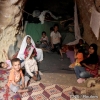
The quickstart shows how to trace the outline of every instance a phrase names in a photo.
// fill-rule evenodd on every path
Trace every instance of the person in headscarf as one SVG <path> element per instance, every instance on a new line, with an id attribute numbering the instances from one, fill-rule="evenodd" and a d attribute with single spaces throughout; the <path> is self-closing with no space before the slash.
<path id="1" fill-rule="evenodd" d="M 18 54 L 17 57 L 18 58 L 22 61 L 26 59 L 29 53 L 31 47 L 33 47 L 36 51 L 36 59 L 39 63 L 40 62 L 43 60 L 43 53 L 42 49 L 36 48 L 35 44 L 31 36 L 30 35 L 26 35 L 23 40 Z"/>
<path id="2" fill-rule="evenodd" d="M 36 53 L 35 48 L 31 47 L 27 58 L 25 60 L 25 81 L 26 79 L 25 83 L 25 87 L 27 87 L 28 81 L 31 79 L 29 78 L 33 78 L 36 82 L 37 81 L 41 80 L 41 78 L 39 74 L 37 63 L 35 59 Z"/>
<path id="3" fill-rule="evenodd" d="M 85 78 L 94 77 L 98 75 L 98 61 L 99 61 L 97 53 L 97 45 L 94 43 L 90 45 L 89 48 L 89 53 L 87 57 L 87 58 L 80 62 L 81 66 L 75 66 L 74 71 L 75 69 L 76 76 L 78 80 L 76 81 L 79 83 L 81 83 L 85 81 Z"/>

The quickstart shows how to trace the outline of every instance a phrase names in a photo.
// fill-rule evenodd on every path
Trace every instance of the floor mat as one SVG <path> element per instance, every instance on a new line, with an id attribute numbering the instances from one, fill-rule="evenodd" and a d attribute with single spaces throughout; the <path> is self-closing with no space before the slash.
<path id="1" fill-rule="evenodd" d="M 27 92 L 20 94 L 16 93 L 16 94 L 10 91 L 6 84 L 7 82 L 8 77 L 9 73 L 9 71 L 0 70 L 0 100 L 14 100 L 16 98 L 17 98 L 16 100 L 71 100 L 70 97 L 70 95 L 74 95 L 72 94 L 74 90 L 75 92 L 80 93 L 82 93 L 80 92 L 86 88 L 80 87 L 66 86 L 55 84 L 49 84 L 38 82 L 34 82 L 36 81 L 31 80 L 29 86 L 31 86 L 33 88 L 32 92 Z"/>

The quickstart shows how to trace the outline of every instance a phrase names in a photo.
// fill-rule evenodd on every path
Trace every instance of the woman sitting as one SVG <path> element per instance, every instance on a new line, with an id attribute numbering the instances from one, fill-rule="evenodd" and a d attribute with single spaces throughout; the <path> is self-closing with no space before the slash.
<path id="1" fill-rule="evenodd" d="M 97 75 L 98 75 L 98 60 L 97 49 L 97 45 L 93 43 L 93 45 L 92 43 L 89 47 L 89 53 L 87 57 L 87 58 L 80 62 L 81 66 L 75 66 L 74 71 L 75 69 L 76 76 L 78 80 L 76 81 L 79 83 L 81 83 L 85 81 L 85 78 L 94 77 Z"/>
<path id="2" fill-rule="evenodd" d="M 32 38 L 30 37 L 32 36 L 26 35 L 23 40 L 21 46 L 20 50 L 17 57 L 18 58 L 23 61 L 24 59 L 25 61 L 25 59 L 28 55 L 31 47 L 35 48 L 37 56 L 36 55 L 36 59 L 39 63 L 40 62 L 43 60 L 43 53 L 42 49 L 37 48 L 36 49 L 35 44 Z"/>

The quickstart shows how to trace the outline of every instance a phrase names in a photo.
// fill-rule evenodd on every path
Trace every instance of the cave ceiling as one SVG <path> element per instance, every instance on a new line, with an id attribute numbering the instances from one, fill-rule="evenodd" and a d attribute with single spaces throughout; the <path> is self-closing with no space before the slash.
<path id="1" fill-rule="evenodd" d="M 41 10 L 39 11 L 47 10 L 51 11 L 53 14 L 63 16 L 67 15 L 72 16 L 73 16 L 73 10 L 74 4 L 74 0 L 27 0 L 26 3 L 24 10 L 25 10 L 30 13 L 31 13 L 35 10 Z"/>

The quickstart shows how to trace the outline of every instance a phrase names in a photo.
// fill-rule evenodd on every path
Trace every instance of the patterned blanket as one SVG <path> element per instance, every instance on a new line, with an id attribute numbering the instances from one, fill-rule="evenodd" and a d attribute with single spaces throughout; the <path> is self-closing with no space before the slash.
<path id="1" fill-rule="evenodd" d="M 86 89 L 84 88 L 77 87 L 73 86 L 75 87 L 71 86 L 66 86 L 55 84 L 49 84 L 43 83 L 40 81 L 41 82 L 36 82 L 32 80 L 30 81 L 29 86 L 31 86 L 33 88 L 32 92 L 27 92 L 20 94 L 16 93 L 16 94 L 9 90 L 9 89 L 6 84 L 7 82 L 8 77 L 9 73 L 9 71 L 1 70 L 0 71 L 0 100 L 71 100 L 70 96 L 74 95 L 73 94 L 73 91 L 78 93 L 80 94 L 82 90 Z M 72 100 L 74 100 L 73 98 Z"/>

